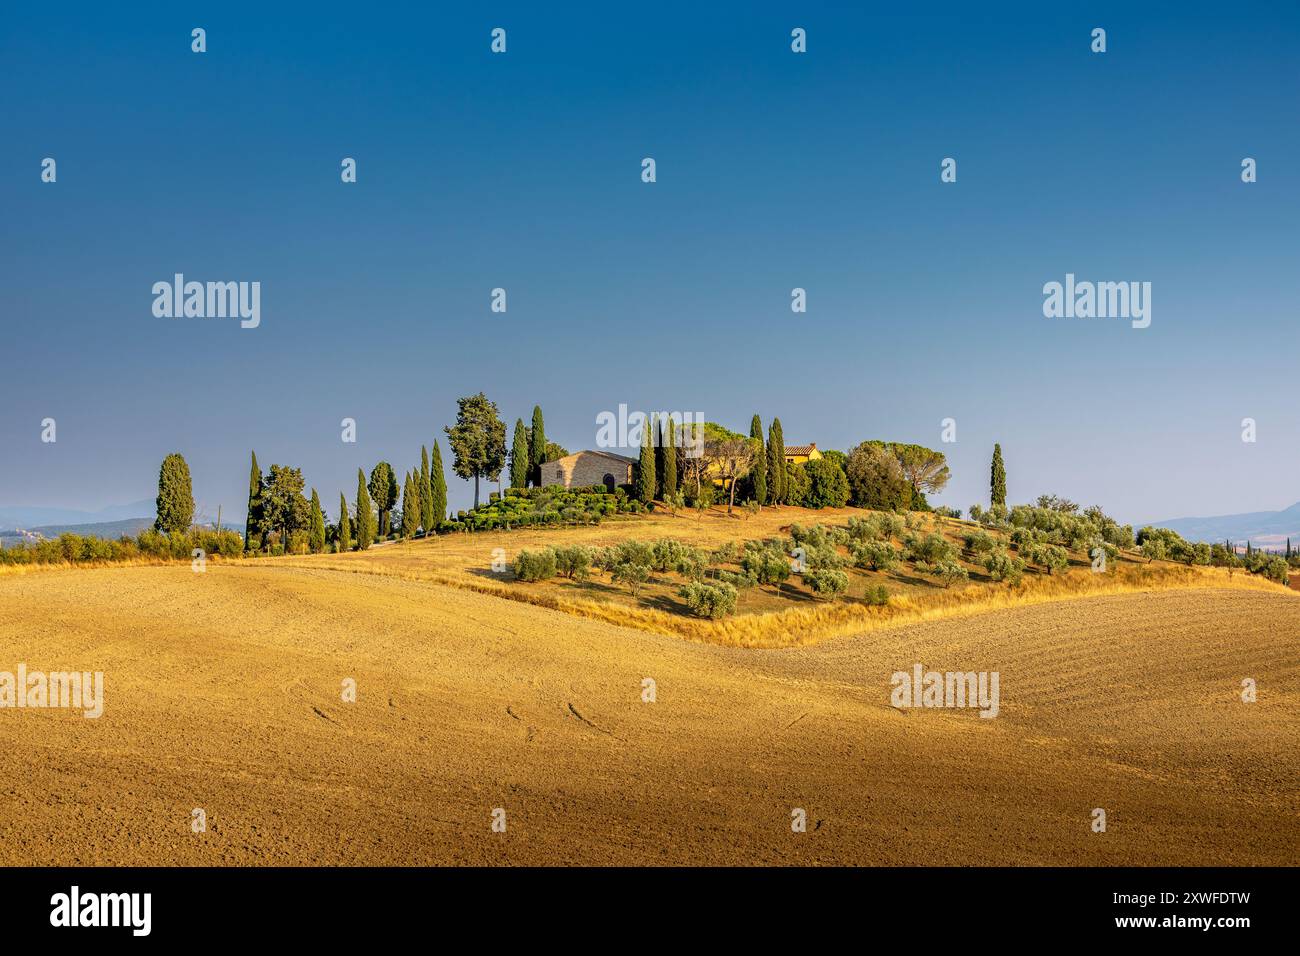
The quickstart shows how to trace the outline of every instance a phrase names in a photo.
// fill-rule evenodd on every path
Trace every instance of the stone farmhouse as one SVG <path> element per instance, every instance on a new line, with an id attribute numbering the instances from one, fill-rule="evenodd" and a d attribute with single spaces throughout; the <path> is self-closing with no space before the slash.
<path id="1" fill-rule="evenodd" d="M 611 492 L 619 485 L 632 483 L 633 469 L 638 459 L 603 451 L 595 450 L 584 450 L 541 465 L 541 484 L 545 486 L 560 485 L 567 488 L 603 485 Z"/>

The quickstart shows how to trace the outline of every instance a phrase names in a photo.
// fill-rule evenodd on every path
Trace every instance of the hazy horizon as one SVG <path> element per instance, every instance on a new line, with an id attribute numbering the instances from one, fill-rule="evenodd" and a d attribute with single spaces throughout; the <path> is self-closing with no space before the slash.
<path id="1" fill-rule="evenodd" d="M 485 391 L 509 427 L 542 406 L 549 438 L 573 451 L 595 447 L 595 415 L 616 408 L 689 410 L 746 433 L 752 414 L 781 418 L 787 443 L 845 450 L 868 438 L 920 443 L 945 452 L 954 477 L 932 504 L 987 503 L 990 451 L 1002 443 L 1012 503 L 1052 492 L 1133 522 L 1283 509 L 1299 500 L 1300 428 L 1289 384 L 1297 345 L 1294 216 L 1300 188 L 1288 169 L 1300 136 L 1291 123 L 1297 9 L 1180 7 L 1176 21 L 1113 5 L 1085 13 L 1032 6 L 903 14 L 757 4 L 745 14 L 670 3 L 636 19 L 591 5 L 547 11 L 520 6 L 327 17 L 303 7 L 242 6 L 210 12 L 106 8 L 54 21 L 40 8 L 8 10 L 0 50 L 10 78 L 0 192 L 12 228 L 0 236 L 9 396 L 0 415 L 0 504 L 93 510 L 153 496 L 162 457 L 185 454 L 201 511 L 243 514 L 250 458 L 300 467 L 330 513 L 381 458 L 403 473 L 436 438 L 442 442 L 452 510 L 469 505 L 473 485 L 454 478 L 445 435 L 459 396 Z M 154 317 L 152 286 L 179 273 L 198 281 L 260 281 L 261 321 Z M 1070 275 L 1085 281 L 1151 282 L 1151 321 L 1045 318 L 1043 285 Z M 508 29 L 508 53 L 492 55 L 489 32 Z M 807 29 L 808 53 L 791 53 L 791 28 Z M 207 29 L 207 53 L 191 53 L 190 29 Z M 342 418 L 357 420 L 357 444 L 339 441 Z M 1090 30 L 1107 29 L 1107 53 L 1090 52 Z M 358 182 L 340 182 L 342 158 L 357 159 Z M 957 182 L 939 182 L 943 158 L 958 160 Z M 807 289 L 808 313 L 790 312 L 794 287 Z M 40 181 L 42 158 L 57 159 L 57 183 Z M 1258 161 L 1258 182 L 1241 182 L 1242 158 Z M 508 312 L 489 311 L 495 287 L 507 289 Z M 57 420 L 57 443 L 41 443 L 44 418 Z M 657 182 L 640 181 L 645 156 L 657 160 Z M 944 419 L 956 419 L 957 443 L 940 441 Z M 1245 417 L 1257 420 L 1258 441 L 1240 440 Z"/>

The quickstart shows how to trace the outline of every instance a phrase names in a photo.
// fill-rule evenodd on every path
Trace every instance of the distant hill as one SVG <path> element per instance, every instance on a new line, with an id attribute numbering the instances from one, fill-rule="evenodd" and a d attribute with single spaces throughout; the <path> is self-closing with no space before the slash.
<path id="1" fill-rule="evenodd" d="M 155 499 L 145 499 L 135 502 L 111 506 L 95 511 L 32 506 L 0 506 L 0 529 L 31 528 L 42 526 L 93 524 L 120 521 L 126 519 L 153 518 L 155 514 Z"/>
<path id="2" fill-rule="evenodd" d="M 1247 541 L 1265 548 L 1284 547 L 1288 536 L 1295 545 L 1300 545 L 1300 501 L 1284 510 L 1258 512 L 1212 517 L 1190 517 L 1150 522 L 1154 526 L 1172 529 L 1188 540 L 1211 542 L 1230 540 L 1240 543 Z"/>
<path id="3" fill-rule="evenodd" d="M 34 506 L 0 506 L 0 543 L 7 547 L 23 541 L 57 538 L 60 534 L 68 533 L 112 539 L 127 535 L 134 536 L 155 523 L 155 499 L 142 500 L 92 511 Z M 215 516 L 197 514 L 194 519 L 199 526 L 215 527 Z M 242 531 L 243 517 L 237 521 L 223 520 L 223 527 Z"/>
<path id="4" fill-rule="evenodd" d="M 22 526 L 23 535 L 14 527 L 0 527 L 0 542 L 7 546 L 26 540 L 31 541 L 37 536 L 47 539 L 57 538 L 61 534 L 67 533 L 111 539 L 116 539 L 124 535 L 135 536 L 141 531 L 152 526 L 154 521 L 152 517 L 145 518 L 141 517 L 109 522 L 43 525 L 32 527 Z"/>

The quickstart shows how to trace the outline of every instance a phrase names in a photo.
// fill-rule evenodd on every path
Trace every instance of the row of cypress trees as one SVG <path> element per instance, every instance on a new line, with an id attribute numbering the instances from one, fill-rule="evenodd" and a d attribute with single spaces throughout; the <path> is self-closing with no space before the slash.
<path id="1" fill-rule="evenodd" d="M 377 539 L 388 536 L 390 515 L 397 502 L 396 480 L 391 465 L 381 461 L 374 467 L 368 482 L 363 469 L 359 469 L 353 521 L 345 495 L 340 493 L 339 513 L 336 534 L 340 551 L 369 548 Z M 402 488 L 402 535 L 410 538 L 422 528 L 427 532 L 433 531 L 446 514 L 447 488 L 439 444 L 435 439 L 431 458 L 426 446 L 422 446 L 420 470 L 407 473 Z M 248 511 L 244 541 L 246 551 L 259 536 L 265 503 L 266 483 L 253 451 L 251 459 Z M 326 543 L 326 520 L 317 492 L 313 487 L 306 517 L 307 544 L 313 552 L 323 551 Z"/>
<path id="2" fill-rule="evenodd" d="M 667 423 L 656 417 L 653 434 L 651 423 L 646 421 L 634 478 L 634 497 L 643 502 L 660 499 L 681 489 L 685 477 L 682 459 L 686 449 L 677 445 L 677 423 Z M 756 414 L 752 418 L 750 436 L 755 442 L 760 455 L 749 475 L 754 499 L 761 505 L 787 502 L 788 490 L 783 433 L 779 418 L 774 419 L 765 442 L 760 415 Z"/>

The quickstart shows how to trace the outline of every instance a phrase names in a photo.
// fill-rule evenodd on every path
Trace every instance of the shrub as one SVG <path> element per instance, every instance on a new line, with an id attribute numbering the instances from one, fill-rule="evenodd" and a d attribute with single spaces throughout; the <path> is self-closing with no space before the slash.
<path id="1" fill-rule="evenodd" d="M 682 587 L 679 592 L 689 606 L 697 615 L 711 619 L 718 619 L 734 612 L 737 600 L 737 589 L 726 583 L 705 583 L 693 582 Z"/>
<path id="2" fill-rule="evenodd" d="M 964 538 L 966 548 L 976 555 L 986 554 L 993 551 L 996 547 L 996 540 L 984 531 L 967 532 Z"/>
<path id="3" fill-rule="evenodd" d="M 1289 583 L 1289 565 L 1283 557 L 1274 555 L 1261 566 L 1259 572 L 1269 579 L 1284 585 Z"/>
<path id="4" fill-rule="evenodd" d="M 589 577 L 593 553 L 592 549 L 581 544 L 554 549 L 556 572 L 570 579 L 584 581 Z"/>
<path id="5" fill-rule="evenodd" d="M 932 564 L 927 572 L 941 579 L 945 587 L 949 587 L 958 580 L 968 579 L 969 575 L 965 568 L 954 560 L 945 559 Z"/>
<path id="6" fill-rule="evenodd" d="M 739 559 L 739 550 L 735 541 L 728 541 L 714 549 L 708 556 L 708 564 L 715 565 L 733 563 Z"/>
<path id="7" fill-rule="evenodd" d="M 1013 558 L 1003 549 L 998 548 L 985 555 L 983 566 L 994 581 L 1007 581 L 1011 583 L 1016 583 L 1021 579 L 1024 569 L 1024 562 L 1018 558 Z"/>
<path id="8" fill-rule="evenodd" d="M 929 564 L 935 564 L 946 561 L 950 562 L 956 559 L 955 547 L 942 535 L 935 532 L 931 532 L 921 539 L 911 538 L 906 542 L 907 556 L 910 560 L 922 562 Z"/>
<path id="9" fill-rule="evenodd" d="M 703 578 L 710 563 L 711 554 L 703 549 L 695 547 L 687 547 L 673 569 L 683 576 L 697 581 Z"/>
<path id="10" fill-rule="evenodd" d="M 741 561 L 742 568 L 750 574 L 761 584 L 778 584 L 788 579 L 791 573 L 790 563 L 784 554 L 766 548 L 761 550 L 749 550 Z"/>
<path id="11" fill-rule="evenodd" d="M 613 580 L 617 583 L 626 584 L 634 597 L 648 580 L 650 575 L 650 565 L 630 562 L 624 562 L 617 565 L 613 571 Z"/>
<path id="12" fill-rule="evenodd" d="M 662 572 L 674 570 L 690 550 L 687 545 L 673 538 L 662 538 L 654 543 L 651 550 L 650 563 L 654 570 Z"/>
<path id="13" fill-rule="evenodd" d="M 891 545 L 883 541 L 869 541 L 854 548 L 852 553 L 855 566 L 876 571 L 888 570 L 896 567 L 899 562 L 899 552 Z"/>
<path id="14" fill-rule="evenodd" d="M 811 570 L 822 569 L 834 569 L 842 567 L 847 562 L 831 545 L 817 545 L 815 546 L 804 546 L 803 556 L 805 567 Z"/>
<path id="15" fill-rule="evenodd" d="M 550 548 L 544 548 L 537 551 L 520 550 L 513 564 L 513 571 L 516 578 L 523 581 L 537 581 L 553 578 L 557 571 L 557 555 L 555 550 Z"/>
<path id="16" fill-rule="evenodd" d="M 882 512 L 878 512 L 865 519 L 849 518 L 847 533 L 850 539 L 863 541 L 874 540 L 888 541 L 895 537 L 901 536 L 905 528 L 904 519 L 898 515 Z"/>
<path id="17" fill-rule="evenodd" d="M 754 586 L 758 583 L 756 577 L 749 572 L 745 571 L 739 572 L 723 571 L 719 571 L 716 576 L 716 581 L 730 585 L 738 590 L 746 589 Z"/>
<path id="18" fill-rule="evenodd" d="M 875 531 L 875 523 L 869 519 L 862 519 L 855 517 L 849 517 L 846 529 L 850 540 L 859 542 L 873 540 L 878 536 Z"/>
<path id="19" fill-rule="evenodd" d="M 655 560 L 654 546 L 650 543 L 636 540 L 630 540 L 619 543 L 615 548 L 616 554 L 616 565 L 625 563 L 639 565 L 649 568 L 654 566 Z"/>
<path id="20" fill-rule="evenodd" d="M 1040 565 L 1046 569 L 1050 575 L 1068 569 L 1068 554 L 1063 547 L 1055 545 L 1038 543 L 1024 546 L 1020 549 L 1020 553 L 1027 562 Z"/>
<path id="21" fill-rule="evenodd" d="M 820 568 L 803 574 L 803 581 L 815 592 L 829 597 L 846 592 L 848 585 L 848 576 L 845 572 L 829 568 Z"/>
<path id="22" fill-rule="evenodd" d="M 1104 566 L 1100 570 L 1111 570 L 1119 560 L 1120 549 L 1111 542 L 1096 538 L 1091 542 L 1091 546 L 1087 550 L 1088 558 L 1094 562 L 1094 567 L 1099 557 L 1104 556 Z"/>
<path id="23" fill-rule="evenodd" d="M 888 591 L 883 585 L 867 586 L 864 593 L 864 599 L 869 605 L 878 606 L 884 606 L 888 604 L 889 598 Z"/>

